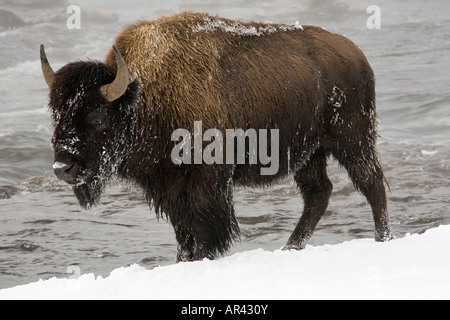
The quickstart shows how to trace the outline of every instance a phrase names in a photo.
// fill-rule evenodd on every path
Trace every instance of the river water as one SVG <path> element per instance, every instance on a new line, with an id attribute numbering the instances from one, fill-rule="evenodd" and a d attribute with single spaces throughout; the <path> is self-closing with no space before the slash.
<path id="1" fill-rule="evenodd" d="M 370 1 L 343 0 L 339 1 L 277 0 L 269 1 L 227 0 L 105 1 L 77 0 L 81 20 L 76 20 L 69 2 L 62 0 L 0 0 L 0 289 L 55 276 L 63 278 L 74 265 L 79 272 L 107 276 L 112 269 L 134 263 L 150 268 L 175 263 L 176 245 L 171 226 L 165 220 L 158 220 L 149 208 L 140 189 L 115 181 L 106 191 L 99 206 L 90 211 L 81 210 L 69 186 L 56 179 L 52 171 L 51 123 L 47 105 L 48 89 L 41 74 L 39 58 L 39 44 L 44 43 L 53 68 L 57 69 L 67 63 L 79 59 L 94 59 L 103 60 L 116 35 L 128 24 L 186 10 L 200 11 L 235 19 L 318 25 L 351 38 L 366 54 L 376 74 L 378 110 L 380 126 L 379 150 L 385 172 L 391 187 L 388 198 L 393 230 L 398 238 L 410 233 L 419 233 L 441 224 L 450 224 L 450 159 L 450 4 L 447 0 L 377 1 L 380 12 L 380 29 L 368 29 L 367 21 L 373 13 L 367 13 Z M 235 205 L 242 233 L 241 242 L 236 244 L 229 253 L 257 248 L 273 250 L 283 246 L 297 223 L 302 207 L 301 199 L 291 176 L 269 189 L 235 189 Z M 310 242 L 314 246 L 373 236 L 373 224 L 370 208 L 363 197 L 355 192 L 344 170 L 330 159 L 329 172 L 334 188 L 329 207 Z"/>

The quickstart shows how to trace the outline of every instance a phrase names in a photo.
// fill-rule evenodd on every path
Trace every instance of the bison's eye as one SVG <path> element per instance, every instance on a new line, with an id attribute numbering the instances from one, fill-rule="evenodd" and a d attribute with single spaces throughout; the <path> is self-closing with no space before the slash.
<path id="1" fill-rule="evenodd" d="M 102 125 L 103 124 L 105 120 L 104 117 L 98 117 L 93 120 L 93 124 L 97 126 L 100 125 Z"/>
<path id="2" fill-rule="evenodd" d="M 87 124 L 94 128 L 98 131 L 102 131 L 108 128 L 108 117 L 107 110 L 103 108 L 98 108 L 87 115 L 85 120 Z"/>

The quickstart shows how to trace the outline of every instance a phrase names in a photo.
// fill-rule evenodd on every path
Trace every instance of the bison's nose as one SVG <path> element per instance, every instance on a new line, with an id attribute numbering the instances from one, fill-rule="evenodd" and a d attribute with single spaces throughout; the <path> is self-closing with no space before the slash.
<path id="1" fill-rule="evenodd" d="M 74 163 L 68 164 L 59 162 L 55 162 L 53 165 L 54 172 L 58 179 L 65 181 L 66 183 L 73 184 L 77 184 L 79 181 L 78 177 L 79 169 L 79 165 Z"/>

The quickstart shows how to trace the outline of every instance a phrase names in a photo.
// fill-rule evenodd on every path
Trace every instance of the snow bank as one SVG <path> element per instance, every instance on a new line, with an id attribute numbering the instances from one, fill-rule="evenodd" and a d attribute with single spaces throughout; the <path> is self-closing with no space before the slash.
<path id="1" fill-rule="evenodd" d="M 375 243 L 372 239 L 354 240 L 335 245 L 328 245 L 316 247 L 308 246 L 302 251 L 265 251 L 261 249 L 239 253 L 213 261 L 206 260 L 197 262 L 181 263 L 149 270 L 137 265 L 113 270 L 108 278 L 97 277 L 92 274 L 83 275 L 76 279 L 58 279 L 54 278 L 8 289 L 0 290 L 0 299 L 355 299 L 450 299 L 450 225 L 434 228 L 421 235 L 414 234 L 386 243 Z"/>

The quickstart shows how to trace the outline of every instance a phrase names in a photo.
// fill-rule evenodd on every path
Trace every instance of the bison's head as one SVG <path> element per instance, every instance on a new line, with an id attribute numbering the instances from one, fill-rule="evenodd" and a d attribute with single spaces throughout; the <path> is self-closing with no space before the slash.
<path id="1" fill-rule="evenodd" d="M 130 82 L 126 64 L 116 47 L 113 47 L 117 64 L 117 70 L 98 61 L 76 62 L 68 64 L 55 73 L 49 65 L 43 46 L 41 44 L 41 63 L 44 77 L 50 89 L 50 98 L 49 107 L 51 111 L 54 128 L 54 134 L 52 140 L 54 152 L 54 172 L 58 178 L 72 185 L 76 196 L 83 207 L 88 208 L 97 203 L 104 188 L 112 173 L 120 167 L 128 147 L 127 134 L 132 123 L 133 109 L 138 93 L 138 85 L 136 81 Z"/>

